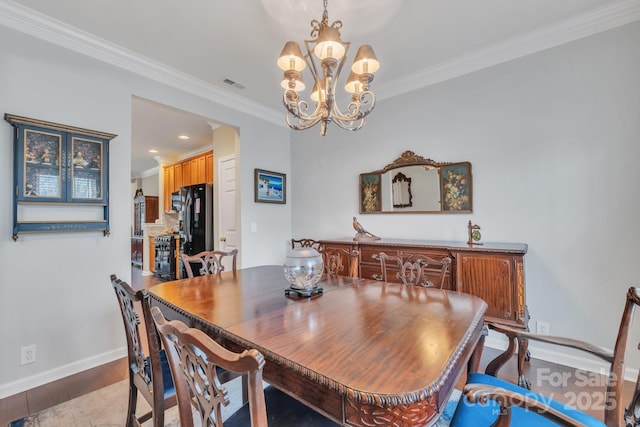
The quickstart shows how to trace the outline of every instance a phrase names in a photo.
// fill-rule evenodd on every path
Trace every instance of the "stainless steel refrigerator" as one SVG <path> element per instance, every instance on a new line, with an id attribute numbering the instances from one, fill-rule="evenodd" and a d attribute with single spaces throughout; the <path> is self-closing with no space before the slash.
<path id="1" fill-rule="evenodd" d="M 181 254 L 194 255 L 200 252 L 205 251 L 213 250 L 213 193 L 211 184 L 199 184 L 180 188 L 182 205 L 180 238 L 181 240 L 180 248 Z"/>

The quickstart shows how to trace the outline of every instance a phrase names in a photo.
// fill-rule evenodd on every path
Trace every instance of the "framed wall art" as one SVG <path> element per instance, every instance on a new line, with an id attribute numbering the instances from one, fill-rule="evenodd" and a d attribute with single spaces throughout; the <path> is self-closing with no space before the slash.
<path id="1" fill-rule="evenodd" d="M 442 210 L 449 212 L 472 212 L 471 181 L 471 164 L 466 162 L 448 164 L 441 168 L 441 179 L 442 205 Z"/>
<path id="2" fill-rule="evenodd" d="M 259 169 L 255 169 L 255 202 L 266 203 L 273 203 L 286 204 L 286 174 Z"/>
<path id="3" fill-rule="evenodd" d="M 360 204 L 360 213 L 375 213 L 381 211 L 381 175 L 377 173 L 360 174 L 360 193 L 361 197 Z"/>

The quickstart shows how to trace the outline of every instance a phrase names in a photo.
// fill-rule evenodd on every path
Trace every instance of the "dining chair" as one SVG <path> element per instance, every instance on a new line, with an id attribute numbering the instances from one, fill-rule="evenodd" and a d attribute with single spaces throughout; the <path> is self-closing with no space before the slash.
<path id="1" fill-rule="evenodd" d="M 300 239 L 293 239 L 292 237 L 291 242 L 291 249 L 295 249 L 297 247 L 309 247 L 315 249 L 319 252 L 322 252 L 323 250 L 322 244 L 319 241 L 311 239 L 306 238 Z"/>
<path id="2" fill-rule="evenodd" d="M 436 287 L 442 289 L 452 261 L 448 256 L 438 260 L 426 256 L 422 254 L 403 253 L 399 255 L 390 255 L 381 251 L 378 255 L 382 273 L 382 281 L 387 281 L 391 268 L 396 269 L 395 278 L 399 279 L 404 285 L 416 285 L 428 287 Z"/>
<path id="3" fill-rule="evenodd" d="M 138 426 L 153 418 L 153 427 L 164 427 L 164 410 L 177 404 L 175 389 L 165 351 L 161 349 L 160 342 L 150 312 L 150 295 L 145 291 L 135 291 L 125 282 L 119 279 L 114 275 L 110 275 L 111 282 L 118 300 L 124 325 L 128 351 L 129 381 L 129 392 L 126 427 Z M 139 416 L 135 413 L 137 409 L 138 394 L 142 395 L 152 410 Z M 145 336 L 139 331 L 140 318 L 142 318 Z M 145 350 L 143 341 L 146 341 L 147 352 Z"/>
<path id="4" fill-rule="evenodd" d="M 531 333 L 500 325 L 488 324 L 491 328 L 506 335 L 509 340 L 509 345 L 506 351 L 489 363 L 484 374 L 480 373 L 470 373 L 464 391 L 451 422 L 451 427 L 482 426 L 504 427 L 509 426 L 601 426 L 612 427 L 640 425 L 640 374 L 629 405 L 623 405 L 623 394 L 625 367 L 625 354 L 628 342 L 628 337 L 635 307 L 640 304 L 640 296 L 637 288 L 632 287 L 627 290 L 626 301 L 613 351 L 580 340 Z M 499 370 L 514 354 L 517 340 L 522 339 L 534 340 L 579 350 L 603 360 L 609 364 L 605 393 L 601 400 L 604 411 L 603 421 L 583 411 L 552 399 L 552 396 L 545 396 L 496 377 Z M 589 395 L 584 398 L 576 397 L 576 403 L 590 406 L 597 397 Z M 563 393 L 562 384 L 560 384 L 559 394 Z"/>
<path id="5" fill-rule="evenodd" d="M 228 252 L 215 250 L 213 251 L 204 251 L 192 256 L 182 254 L 181 257 L 184 268 L 188 277 L 190 278 L 194 277 L 193 269 L 197 268 L 198 275 L 204 275 L 215 274 L 224 271 L 223 259 L 230 256 L 232 264 L 231 271 L 235 272 L 236 269 L 238 249 L 233 250 Z"/>
<path id="6" fill-rule="evenodd" d="M 350 250 L 339 248 L 325 248 L 323 252 L 321 252 L 323 258 L 325 273 L 332 276 L 341 275 L 343 276 L 358 277 L 359 257 L 361 253 L 357 250 Z"/>
<path id="7" fill-rule="evenodd" d="M 183 323 L 177 320 L 167 321 L 158 307 L 152 307 L 153 319 L 167 351 L 172 373 L 176 386 L 181 427 L 194 427 L 194 416 L 202 426 L 219 427 L 241 427 L 294 426 L 298 427 L 325 426 L 337 426 L 337 424 L 282 392 L 271 386 L 264 387 L 262 376 L 265 360 L 263 355 L 255 349 L 246 350 L 240 353 L 233 352 L 223 347 L 199 329 L 189 328 Z M 222 415 L 222 406 L 230 403 L 228 392 L 218 379 L 216 374 L 218 368 L 244 374 L 248 377 L 248 403 L 243 405 L 223 422 Z"/>

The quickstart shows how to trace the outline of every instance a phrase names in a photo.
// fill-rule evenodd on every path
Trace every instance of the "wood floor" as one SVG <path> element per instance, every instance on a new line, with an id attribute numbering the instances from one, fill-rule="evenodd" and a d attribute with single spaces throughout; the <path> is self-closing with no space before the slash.
<path id="1" fill-rule="evenodd" d="M 0 400 L 0 427 L 6 426 L 12 421 L 28 415 L 33 414 L 84 394 L 112 384 L 126 378 L 128 370 L 126 357 L 71 376 Z M 575 369 L 552 363 L 535 359 L 535 353 L 527 366 L 527 374 L 532 384 L 532 389 L 547 395 L 552 395 L 554 399 L 567 403 L 580 399 L 584 402 L 593 402 L 588 412 L 601 419 L 603 411 L 595 407 L 599 398 L 604 396 L 604 379 L 594 374 L 577 373 Z M 147 288 L 159 282 L 153 276 L 142 276 L 138 268 L 132 267 L 132 276 L 131 285 L 136 289 Z M 513 381 L 517 380 L 516 361 L 512 359 L 500 373 L 500 377 Z M 481 371 L 490 360 L 498 354 L 497 350 L 485 348 L 480 366 Z M 569 378 L 561 387 L 554 386 L 558 378 Z M 455 388 L 462 389 L 464 382 L 464 374 Z M 628 383 L 626 388 L 631 392 L 633 385 Z"/>

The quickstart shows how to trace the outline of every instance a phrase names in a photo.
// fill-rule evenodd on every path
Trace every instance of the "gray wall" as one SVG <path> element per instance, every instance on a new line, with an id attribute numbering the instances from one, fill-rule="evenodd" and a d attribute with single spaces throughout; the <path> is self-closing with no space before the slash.
<path id="1" fill-rule="evenodd" d="M 38 119 L 117 134 L 110 147 L 110 196 L 111 236 L 107 238 L 96 232 L 24 234 L 14 243 L 11 238 L 13 165 L 12 128 L 8 123 L 0 124 L 0 261 L 0 387 L 1 398 L 125 355 L 126 344 L 114 294 L 108 277 L 112 273 L 130 281 L 131 177 L 130 164 L 132 96 L 139 96 L 241 129 L 239 154 L 241 182 L 242 227 L 254 221 L 259 224 L 257 233 L 244 233 L 241 246 L 243 266 L 280 263 L 284 256 L 284 248 L 279 252 L 272 249 L 271 243 L 291 238 L 291 205 L 256 205 L 253 201 L 253 169 L 262 168 L 290 173 L 290 137 L 287 127 L 243 114 L 197 96 L 178 90 L 0 26 L 0 111 Z M 20 367 L 20 347 L 37 344 L 37 362 Z M 273 152 L 278 153 L 277 159 L 267 160 Z"/>
<path id="2" fill-rule="evenodd" d="M 534 330 L 536 319 L 550 323 L 551 334 L 566 334 L 612 348 L 627 287 L 639 284 L 637 269 L 640 229 L 636 224 L 640 201 L 637 184 L 640 180 L 640 24 L 633 24 L 380 102 L 361 131 L 349 134 L 332 125 L 323 139 L 316 132 L 294 133 L 292 143 L 294 236 L 329 238 L 355 235 L 351 225 L 353 215 L 358 216 L 358 174 L 382 168 L 408 149 L 437 161 L 471 161 L 473 169 L 474 211 L 472 215 L 359 215 L 358 219 L 368 231 L 383 237 L 460 240 L 466 241 L 468 220 L 481 225 L 485 241 L 527 243 L 530 249 L 525 259 L 527 298 Z M 571 353 L 558 355 L 538 346 L 533 355 L 582 366 L 592 366 L 588 360 L 574 359 Z M 636 355 L 633 366 L 640 366 Z"/>

